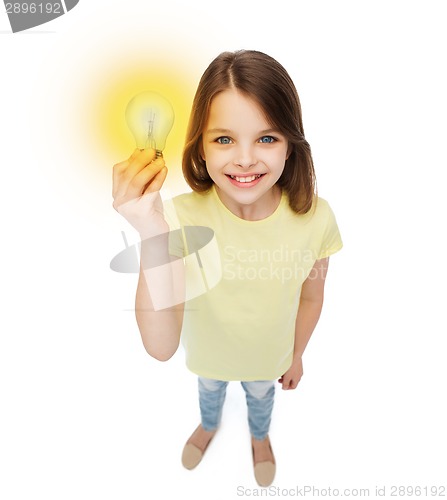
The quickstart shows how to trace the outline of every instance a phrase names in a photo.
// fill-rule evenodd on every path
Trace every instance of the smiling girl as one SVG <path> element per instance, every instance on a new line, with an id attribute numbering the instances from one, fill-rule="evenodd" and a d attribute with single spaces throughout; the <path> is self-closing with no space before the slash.
<path id="1" fill-rule="evenodd" d="M 171 254 L 172 267 L 166 266 L 156 276 L 156 287 L 149 287 L 142 263 L 136 299 L 136 316 L 144 344 L 149 354 L 160 360 L 169 359 L 177 349 L 181 336 L 185 349 L 187 367 L 198 376 L 201 422 L 186 443 L 182 456 L 182 464 L 189 470 L 198 465 L 219 426 L 228 381 L 240 381 L 246 394 L 254 471 L 257 482 L 262 486 L 269 486 L 275 477 L 276 463 L 268 435 L 277 379 L 284 390 L 295 389 L 303 374 L 302 355 L 320 316 L 329 256 L 342 248 L 342 242 L 334 215 L 327 202 L 316 195 L 314 168 L 309 145 L 304 136 L 299 99 L 294 84 L 285 70 L 275 59 L 256 51 L 240 51 L 233 53 L 223 53 L 213 61 L 202 76 L 194 100 L 183 158 L 183 173 L 192 191 L 174 198 L 174 204 L 181 226 L 202 226 L 212 229 L 219 250 L 214 263 L 222 275 L 218 284 L 192 299 L 183 307 L 176 291 L 190 273 L 179 257 L 188 255 L 186 245 L 175 251 L 169 245 L 169 228 L 163 217 L 158 193 L 167 175 L 163 159 L 156 158 L 154 150 L 135 151 L 128 160 L 114 166 L 114 206 L 140 233 L 142 240 L 142 260 L 155 253 Z M 178 297 L 158 312 L 148 289 L 158 288 Z M 167 235 L 163 244 L 154 251 L 153 235 Z"/>

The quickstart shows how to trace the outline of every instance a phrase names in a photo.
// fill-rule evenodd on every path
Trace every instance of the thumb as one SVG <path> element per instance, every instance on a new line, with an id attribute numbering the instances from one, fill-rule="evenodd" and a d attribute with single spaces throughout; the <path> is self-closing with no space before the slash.
<path id="1" fill-rule="evenodd" d="M 282 389 L 284 390 L 288 390 L 290 387 L 292 381 L 289 375 L 285 374 L 286 375 L 283 375 L 281 379 L 282 385 Z"/>

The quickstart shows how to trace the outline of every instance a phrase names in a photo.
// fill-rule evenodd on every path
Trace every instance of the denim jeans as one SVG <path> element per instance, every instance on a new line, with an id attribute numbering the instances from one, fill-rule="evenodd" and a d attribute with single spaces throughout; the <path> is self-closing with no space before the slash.
<path id="1" fill-rule="evenodd" d="M 250 432 L 255 439 L 262 440 L 267 436 L 269 430 L 274 401 L 275 385 L 275 381 L 255 381 L 251 382 L 240 382 L 245 392 L 248 411 L 248 420 Z M 202 427 L 207 431 L 212 431 L 216 430 L 220 423 L 228 382 L 199 377 L 198 383 L 199 391 L 199 402 L 200 406 Z"/>

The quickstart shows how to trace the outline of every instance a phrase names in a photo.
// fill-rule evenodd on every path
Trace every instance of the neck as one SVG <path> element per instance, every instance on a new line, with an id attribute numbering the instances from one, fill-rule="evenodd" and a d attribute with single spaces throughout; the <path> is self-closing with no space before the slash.
<path id="1" fill-rule="evenodd" d="M 267 193 L 254 203 L 248 205 L 239 203 L 231 199 L 228 199 L 220 189 L 215 185 L 216 192 L 222 202 L 226 207 L 229 210 L 235 215 L 241 219 L 249 221 L 256 221 L 265 219 L 274 213 L 280 202 L 282 193 L 280 188 L 276 185 Z"/>

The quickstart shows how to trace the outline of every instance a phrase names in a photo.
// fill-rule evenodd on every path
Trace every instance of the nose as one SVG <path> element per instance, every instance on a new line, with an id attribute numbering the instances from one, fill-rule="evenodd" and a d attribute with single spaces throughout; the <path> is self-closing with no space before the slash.
<path id="1" fill-rule="evenodd" d="M 239 145 L 236 151 L 235 164 L 242 168 L 247 169 L 251 167 L 256 164 L 255 153 L 254 148 L 249 145 Z"/>

